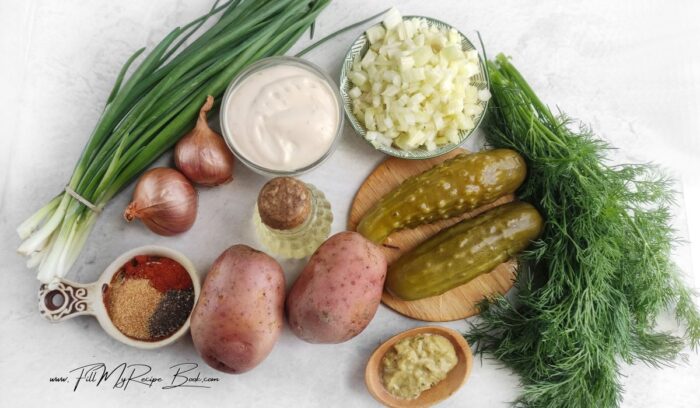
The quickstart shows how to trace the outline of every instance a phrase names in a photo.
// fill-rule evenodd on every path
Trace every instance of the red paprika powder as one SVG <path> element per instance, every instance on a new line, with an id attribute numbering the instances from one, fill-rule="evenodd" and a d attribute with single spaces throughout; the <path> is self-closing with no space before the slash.
<path id="1" fill-rule="evenodd" d="M 150 255 L 138 255 L 133 258 L 123 266 L 125 279 L 148 279 L 153 287 L 159 291 L 164 292 L 168 290 L 182 290 L 192 288 L 192 281 L 190 276 L 184 267 L 175 261 L 169 258 Z"/>

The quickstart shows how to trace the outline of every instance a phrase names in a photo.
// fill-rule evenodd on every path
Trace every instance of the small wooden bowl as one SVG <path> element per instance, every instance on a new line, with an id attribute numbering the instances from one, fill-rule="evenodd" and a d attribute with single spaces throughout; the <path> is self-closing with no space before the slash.
<path id="1" fill-rule="evenodd" d="M 407 408 L 428 407 L 446 399 L 456 392 L 466 381 L 471 371 L 473 359 L 469 345 L 460 333 L 452 329 L 439 326 L 424 326 L 408 330 L 394 336 L 379 346 L 372 354 L 367 364 L 365 374 L 365 383 L 370 394 L 379 402 L 391 408 Z M 385 389 L 381 377 L 381 362 L 386 353 L 398 342 L 408 337 L 426 333 L 441 335 L 450 340 L 454 347 L 458 358 L 457 365 L 448 373 L 446 378 L 414 399 L 401 399 L 394 396 Z"/>

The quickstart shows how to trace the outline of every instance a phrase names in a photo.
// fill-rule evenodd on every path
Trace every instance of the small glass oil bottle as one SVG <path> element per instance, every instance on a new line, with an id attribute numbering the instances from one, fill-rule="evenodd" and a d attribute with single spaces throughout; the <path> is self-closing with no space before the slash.
<path id="1" fill-rule="evenodd" d="M 303 258 L 310 255 L 326 240 L 329 235 L 333 217 L 330 205 L 324 194 L 313 186 L 291 177 L 277 177 L 266 183 L 259 193 L 254 213 L 254 223 L 257 234 L 260 240 L 272 254 L 288 258 Z"/>

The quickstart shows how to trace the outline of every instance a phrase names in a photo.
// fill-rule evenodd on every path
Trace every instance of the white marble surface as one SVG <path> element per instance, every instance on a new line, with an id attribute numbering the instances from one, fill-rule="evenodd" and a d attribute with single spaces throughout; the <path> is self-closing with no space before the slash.
<path id="1" fill-rule="evenodd" d="M 151 364 L 156 375 L 167 373 L 171 364 L 200 361 L 188 339 L 158 351 L 139 351 L 115 342 L 104 333 L 93 318 L 79 318 L 53 326 L 40 318 L 36 306 L 37 281 L 13 249 L 19 244 L 13 228 L 63 186 L 100 111 L 119 67 L 131 52 L 145 44 L 152 45 L 169 29 L 206 11 L 210 0 L 174 1 L 0 0 L 0 189 L 1 261 L 0 310 L 0 406 L 134 406 L 331 407 L 360 407 L 376 405 L 363 386 L 363 366 L 372 349 L 390 335 L 419 324 L 382 307 L 366 332 L 342 345 L 309 345 L 297 339 L 287 330 L 267 360 L 255 370 L 242 376 L 224 376 L 210 389 L 177 389 L 168 391 L 135 387 L 123 390 L 82 386 L 74 393 L 70 385 L 49 383 L 49 377 L 66 375 L 69 369 L 93 362 Z M 700 5 L 692 1 L 555 1 L 417 0 L 396 2 L 404 13 L 431 15 L 465 30 L 480 29 L 490 52 L 509 52 L 543 99 L 584 120 L 620 148 L 616 160 L 657 161 L 679 180 L 680 195 L 677 224 L 682 235 L 692 243 L 678 249 L 677 258 L 692 285 L 700 286 L 700 181 L 698 175 L 700 119 Z M 118 196 L 106 209 L 69 279 L 85 282 L 95 280 L 105 266 L 119 254 L 135 246 L 150 243 L 162 244 L 181 250 L 194 261 L 202 275 L 222 249 L 236 243 L 257 245 L 249 220 L 255 194 L 265 180 L 238 165 L 235 182 L 219 189 L 200 190 L 200 215 L 192 231 L 175 238 L 156 237 L 140 225 L 126 225 L 119 215 L 129 199 L 129 191 Z M 687 363 L 675 368 L 623 367 L 624 407 L 700 407 L 700 356 L 690 353 Z M 335 210 L 334 232 L 342 230 L 352 195 L 361 181 L 382 156 L 358 139 L 348 126 L 339 149 L 329 162 L 303 178 L 325 190 Z M 519 394 L 517 377 L 493 362 L 477 360 L 469 383 L 442 406 L 504 407 Z M 319 36 L 388 7 L 390 1 L 336 0 L 317 21 Z M 308 56 L 337 77 L 344 52 L 359 30 L 341 36 Z M 286 262 L 285 267 L 289 281 L 296 276 L 302 264 Z M 660 324 L 674 330 L 673 320 L 665 316 Z M 204 366 L 201 375 L 219 375 Z M 464 330 L 464 321 L 449 325 Z"/>

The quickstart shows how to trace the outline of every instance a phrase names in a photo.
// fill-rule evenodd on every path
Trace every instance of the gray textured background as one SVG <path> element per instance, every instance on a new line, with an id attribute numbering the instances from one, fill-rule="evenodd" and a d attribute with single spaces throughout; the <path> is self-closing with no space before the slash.
<path id="1" fill-rule="evenodd" d="M 13 228 L 63 186 L 99 114 L 121 64 L 137 47 L 152 45 L 173 27 L 203 13 L 210 5 L 210 0 L 177 1 L 0 0 L 0 194 L 0 275 L 5 280 L 0 286 L 0 406 L 32 406 L 50 402 L 56 406 L 171 406 L 262 406 L 357 407 L 375 405 L 363 385 L 363 366 L 372 349 L 390 335 L 418 324 L 382 307 L 368 329 L 356 339 L 338 346 L 307 345 L 286 331 L 269 358 L 259 368 L 241 377 L 226 376 L 210 390 L 100 389 L 83 386 L 74 394 L 69 386 L 48 383 L 48 378 L 83 364 L 99 361 L 112 365 L 122 362 L 151 364 L 157 373 L 178 362 L 199 361 L 189 339 L 159 351 L 139 351 L 115 342 L 90 318 L 80 318 L 54 326 L 42 320 L 36 308 L 37 281 L 13 249 L 19 244 Z M 510 55 L 543 99 L 584 120 L 619 148 L 614 154 L 617 161 L 657 161 L 676 177 L 681 194 L 676 222 L 681 234 L 693 244 L 679 247 L 676 258 L 696 287 L 700 285 L 700 164 L 700 42 L 700 3 L 692 1 L 504 1 L 395 1 L 404 14 L 427 14 L 451 23 L 465 32 L 479 28 L 491 53 L 502 51 Z M 168 238 L 155 237 L 139 224 L 125 225 L 120 216 L 131 192 L 120 194 L 106 209 L 69 279 L 90 282 L 120 253 L 140 244 L 157 243 L 179 249 L 192 259 L 203 274 L 221 250 L 235 243 L 257 244 L 249 220 L 255 196 L 265 179 L 238 165 L 235 182 L 218 189 L 200 191 L 200 213 L 194 228 L 183 236 Z M 672 369 L 655 369 L 643 366 L 624 367 L 625 407 L 700 407 L 700 356 L 691 353 L 688 364 Z M 346 128 L 343 141 L 332 159 L 303 179 L 317 185 L 329 195 L 335 214 L 334 231 L 342 231 L 352 195 L 366 175 L 382 157 Z M 443 406 L 503 407 L 518 394 L 517 378 L 491 361 L 476 362 L 470 381 Z M 318 36 L 387 8 L 390 1 L 336 0 L 318 19 Z M 360 30 L 341 36 L 307 56 L 337 77 L 344 52 Z M 285 262 L 288 280 L 295 278 L 302 263 Z M 674 329 L 673 320 L 665 316 L 661 326 Z M 477 136 L 466 147 L 477 147 L 481 140 Z M 217 375 L 204 367 L 202 375 Z M 464 321 L 450 326 L 465 329 Z M 306 36 L 297 49 L 309 41 Z"/>

